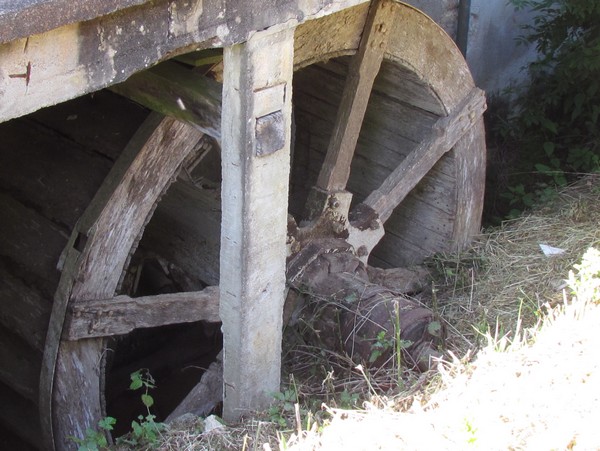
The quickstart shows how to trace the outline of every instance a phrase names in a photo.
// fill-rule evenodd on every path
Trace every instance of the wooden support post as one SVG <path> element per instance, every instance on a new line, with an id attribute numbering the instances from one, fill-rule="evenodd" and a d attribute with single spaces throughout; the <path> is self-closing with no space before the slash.
<path id="1" fill-rule="evenodd" d="M 223 167 L 220 284 L 220 315 L 223 322 L 224 344 L 224 418 L 232 422 L 245 412 L 268 405 L 272 392 L 279 390 L 281 353 L 282 313 L 284 303 L 287 217 L 293 59 L 293 28 L 277 31 L 267 30 L 255 33 L 246 43 L 226 48 L 224 52 L 225 69 L 222 113 L 222 163 Z"/>

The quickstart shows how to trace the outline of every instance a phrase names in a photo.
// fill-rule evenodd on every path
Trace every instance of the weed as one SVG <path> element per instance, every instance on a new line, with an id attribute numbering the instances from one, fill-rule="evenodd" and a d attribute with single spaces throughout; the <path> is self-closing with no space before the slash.
<path id="1" fill-rule="evenodd" d="M 502 171 L 511 178 L 502 181 L 501 195 L 494 200 L 499 201 L 502 216 L 517 217 L 519 213 L 536 205 L 552 200 L 556 187 L 563 187 L 583 174 L 598 172 L 600 168 L 600 83 L 597 76 L 600 68 L 600 3 L 577 0 L 509 0 L 518 9 L 528 9 L 534 14 L 533 20 L 523 27 L 523 33 L 519 39 L 522 43 L 534 45 L 538 54 L 538 58 L 526 67 L 529 80 L 523 85 L 509 88 L 504 96 L 515 99 L 512 107 L 498 112 L 497 116 L 489 117 L 494 123 L 489 126 L 491 141 L 497 141 L 497 146 L 512 154 L 512 158 L 504 158 L 506 164 Z M 489 193 L 497 191 L 498 185 L 490 186 Z M 493 172 L 490 179 L 495 179 Z"/>
<path id="2" fill-rule="evenodd" d="M 472 423 L 469 419 L 465 418 L 464 420 L 466 432 L 467 434 L 467 443 L 471 445 L 475 443 L 477 440 L 476 432 L 477 434 L 478 429 L 474 427 Z"/>
<path id="3" fill-rule="evenodd" d="M 150 408 L 154 403 L 153 397 L 148 393 L 150 389 L 155 388 L 155 381 L 147 369 L 141 369 L 130 374 L 131 381 L 130 386 L 130 390 L 136 390 L 143 389 L 141 396 L 142 402 L 146 409 L 146 415 L 138 415 L 138 421 L 131 422 L 132 431 L 125 436 L 118 439 L 116 443 L 134 446 L 149 445 L 153 445 L 157 443 L 161 432 L 166 429 L 166 424 L 154 421 L 157 417 L 150 412 Z"/>
<path id="4" fill-rule="evenodd" d="M 116 419 L 112 417 L 106 417 L 98 422 L 98 426 L 99 430 L 94 430 L 90 428 L 86 429 L 86 436 L 82 439 L 71 436 L 68 438 L 78 445 L 78 451 L 96 451 L 108 447 L 107 433 L 113 429 L 114 424 L 116 424 Z"/>
<path id="5" fill-rule="evenodd" d="M 155 416 L 150 412 L 150 408 L 154 403 L 153 397 L 148 393 L 150 389 L 155 388 L 155 382 L 147 369 L 141 369 L 130 374 L 130 389 L 135 390 L 144 389 L 141 398 L 142 402 L 146 409 L 146 415 L 139 415 L 138 420 L 131 423 L 132 431 L 125 436 L 117 439 L 117 444 L 123 444 L 131 446 L 136 446 L 153 445 L 157 443 L 161 432 L 166 428 L 165 424 L 155 421 Z M 78 451 L 96 451 L 108 447 L 107 433 L 111 431 L 117 420 L 112 417 L 106 417 L 98 422 L 98 426 L 99 430 L 87 429 L 85 437 L 81 439 L 74 437 L 69 438 L 78 445 Z"/>
<path id="6" fill-rule="evenodd" d="M 352 393 L 345 389 L 340 394 L 340 404 L 341 408 L 346 409 L 352 409 L 356 408 L 359 402 L 360 398 L 359 393 Z"/>
<path id="7" fill-rule="evenodd" d="M 378 333 L 374 342 L 371 346 L 371 352 L 368 361 L 371 363 L 375 362 L 378 358 L 391 348 L 394 344 L 393 339 L 386 337 L 386 330 L 382 330 Z"/>
<path id="8" fill-rule="evenodd" d="M 273 393 L 273 397 L 277 402 L 268 409 L 268 414 L 270 419 L 281 427 L 285 427 L 289 426 L 287 418 L 294 414 L 295 409 L 294 405 L 298 403 L 297 393 L 294 386 L 294 388 L 290 388 L 282 392 Z"/>

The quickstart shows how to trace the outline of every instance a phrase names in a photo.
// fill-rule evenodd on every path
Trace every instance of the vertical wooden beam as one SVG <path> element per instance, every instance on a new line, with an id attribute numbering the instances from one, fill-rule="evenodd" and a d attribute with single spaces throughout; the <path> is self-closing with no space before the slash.
<path id="1" fill-rule="evenodd" d="M 220 314 L 223 322 L 224 346 L 224 418 L 230 421 L 238 419 L 245 412 L 266 406 L 271 398 L 270 393 L 279 390 L 281 354 L 282 312 L 284 302 L 287 216 L 293 61 L 293 28 L 256 32 L 246 43 L 227 48 L 224 52 L 224 78 L 222 116 L 222 163 L 223 167 L 220 284 Z"/>

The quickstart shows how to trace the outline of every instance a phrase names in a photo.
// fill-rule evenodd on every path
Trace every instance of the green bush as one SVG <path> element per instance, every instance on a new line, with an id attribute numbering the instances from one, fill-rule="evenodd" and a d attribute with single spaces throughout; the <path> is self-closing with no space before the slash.
<path id="1" fill-rule="evenodd" d="M 513 171 L 515 175 L 509 183 L 513 189 L 504 194 L 516 208 L 523 209 L 535 199 L 547 195 L 547 187 L 561 186 L 583 173 L 598 172 L 600 164 L 600 0 L 509 0 L 518 9 L 530 9 L 534 15 L 532 23 L 524 27 L 524 34 L 520 39 L 525 43 L 534 44 L 538 52 L 538 58 L 527 66 L 529 83 L 514 90 L 516 104 L 501 122 L 502 136 L 518 153 Z"/>

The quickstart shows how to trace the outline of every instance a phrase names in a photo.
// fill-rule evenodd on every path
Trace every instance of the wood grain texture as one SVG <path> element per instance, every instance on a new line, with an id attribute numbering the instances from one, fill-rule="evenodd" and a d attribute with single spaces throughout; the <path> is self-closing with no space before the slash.
<path id="1" fill-rule="evenodd" d="M 76 340 L 86 338 L 101 337 L 126 334 L 137 328 L 145 328 L 199 321 L 220 322 L 219 311 L 219 292 L 218 287 L 208 287 L 201 292 L 178 293 L 132 298 L 124 295 L 105 300 L 91 300 L 74 303 L 70 306 L 66 323 L 66 340 Z"/>
<path id="2" fill-rule="evenodd" d="M 422 13 L 407 5 L 396 3 L 394 27 L 379 73 L 375 81 L 363 123 L 346 188 L 354 194 L 354 203 L 366 199 L 419 144 L 430 136 L 435 122 L 458 108 L 459 104 L 475 86 L 463 57 L 446 34 Z M 292 185 L 291 209 L 296 216 L 302 213 L 302 206 L 323 162 L 344 80 L 348 71 L 348 63 L 358 47 L 360 35 L 356 33 L 365 23 L 369 5 L 360 5 L 316 21 L 310 21 L 300 25 L 296 33 L 295 67 L 304 69 L 295 74 L 295 109 L 296 131 Z M 444 154 L 409 192 L 400 208 L 396 208 L 386 224 L 386 236 L 372 254 L 372 261 L 387 267 L 419 263 L 425 256 L 438 251 L 448 251 L 467 242 L 469 233 L 479 228 L 478 199 L 465 184 L 459 188 L 459 179 L 468 180 L 472 173 L 480 181 L 485 146 L 481 138 L 471 140 L 468 132 L 453 146 L 459 150 L 465 141 L 473 142 L 471 151 L 480 153 L 477 157 L 460 157 L 454 148 Z M 461 211 L 474 213 L 460 217 Z"/>
<path id="3" fill-rule="evenodd" d="M 444 153 L 448 152 L 454 145 L 481 117 L 485 109 L 485 96 L 481 90 L 474 88 L 472 92 L 460 103 L 459 107 L 448 116 L 439 119 L 433 127 L 431 136 L 422 141 L 419 145 L 365 201 L 364 203 L 376 211 L 383 223 L 389 218 L 393 211 L 402 201 L 406 196 L 431 169 Z"/>
<path id="4" fill-rule="evenodd" d="M 378 74 L 394 19 L 395 10 L 391 0 L 376 0 L 371 4 L 357 53 L 354 56 L 350 65 L 336 119 L 325 159 L 318 178 L 316 186 L 322 190 L 332 192 L 344 190 L 350 174 L 351 163 L 362 125 L 363 120 L 375 78 Z"/>
<path id="5" fill-rule="evenodd" d="M 59 278 L 59 274 L 56 268 L 57 258 L 67 241 L 66 235 L 63 229 L 55 223 L 46 218 L 33 209 L 24 205 L 5 193 L 0 192 L 0 209 L 3 213 L 0 217 L 0 254 L 11 261 L 15 266 L 26 268 L 28 272 L 35 274 L 38 288 L 43 292 L 52 293 L 56 288 Z"/>
<path id="6" fill-rule="evenodd" d="M 5 385 L 0 382 L 0 398 L 3 404 L 0 410 L 0 424 L 3 423 L 19 437 L 37 450 L 43 449 L 43 444 L 41 438 L 39 415 L 37 405 L 33 402 L 22 397 Z M 6 450 L 23 450 L 23 441 L 16 448 L 5 447 Z M 4 432 L 0 429 L 0 433 Z M 2 438 L 5 438 L 3 433 Z"/>
<path id="7" fill-rule="evenodd" d="M 4 328 L 0 326 L 0 363 L 0 381 L 1 381 L 25 398 L 33 402 L 37 401 L 38 391 L 38 380 L 41 365 L 42 355 L 40 351 L 37 351 L 27 345 L 27 343 Z"/>
<path id="8" fill-rule="evenodd" d="M 176 181 L 169 189 L 162 198 L 146 228 L 140 244 L 141 248 L 146 245 L 159 255 L 182 268 L 194 269 L 194 275 L 204 283 L 210 285 L 219 285 L 219 260 L 221 221 L 221 194 L 219 189 L 200 189 L 181 182 Z"/>
<path id="9" fill-rule="evenodd" d="M 2 308 L 0 315 L 0 324 L 13 332 L 28 343 L 31 347 L 39 352 L 44 352 L 45 340 L 51 309 L 51 298 L 45 296 L 39 291 L 11 272 L 8 264 L 0 260 L 0 301 Z"/>

